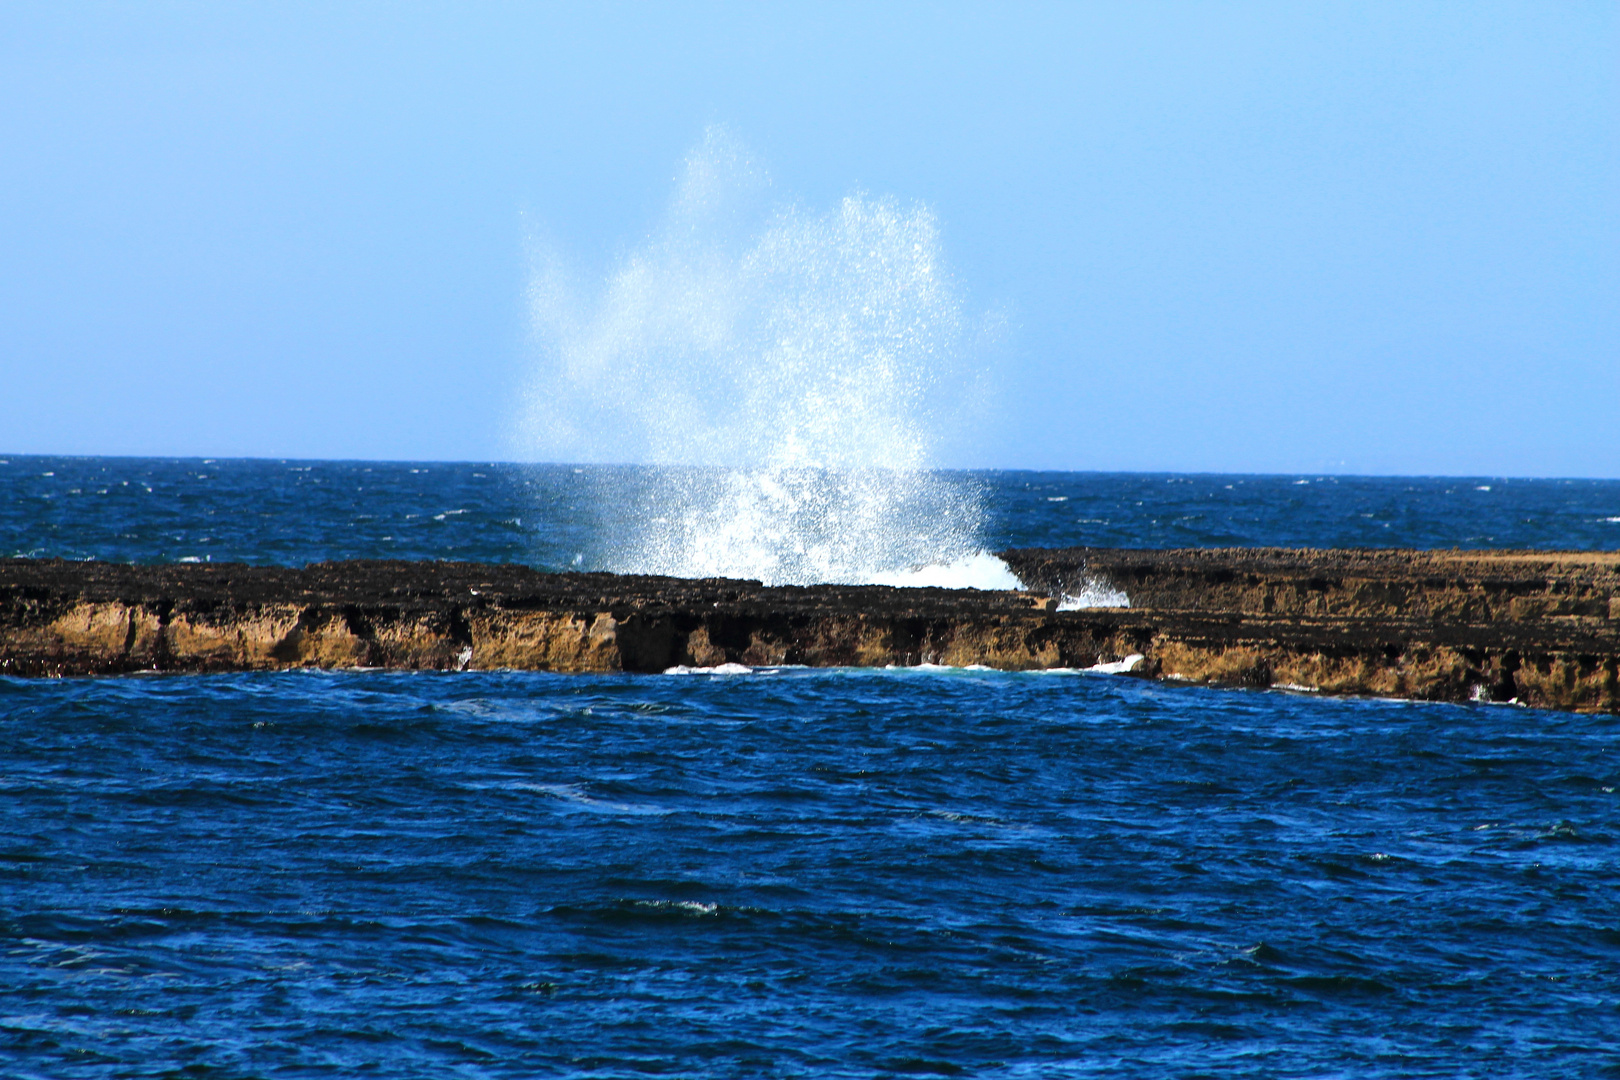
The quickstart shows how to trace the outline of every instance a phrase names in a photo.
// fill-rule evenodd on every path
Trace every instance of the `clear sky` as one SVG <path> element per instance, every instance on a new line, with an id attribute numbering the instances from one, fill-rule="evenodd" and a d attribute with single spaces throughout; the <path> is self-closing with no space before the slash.
<path id="1" fill-rule="evenodd" d="M 9 4 L 0 9 L 0 452 L 443 459 L 511 458 L 510 405 L 533 359 L 525 308 L 527 230 L 539 228 L 590 274 L 605 276 L 655 227 L 683 157 L 711 124 L 724 124 L 761 157 L 777 199 L 824 209 L 854 190 L 928 205 L 964 304 L 1006 319 L 993 352 L 997 400 L 976 440 L 944 464 L 1036 468 L 1620 476 L 1620 4 L 1596 3 L 781 5 L 178 5 Z"/>

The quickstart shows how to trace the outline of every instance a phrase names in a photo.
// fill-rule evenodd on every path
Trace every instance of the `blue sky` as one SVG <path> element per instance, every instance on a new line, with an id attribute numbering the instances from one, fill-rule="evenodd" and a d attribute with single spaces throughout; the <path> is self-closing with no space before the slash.
<path id="1" fill-rule="evenodd" d="M 655 228 L 683 157 L 713 123 L 735 132 L 769 168 L 773 198 L 816 210 L 856 191 L 928 205 L 963 304 L 1006 324 L 984 361 L 994 368 L 994 403 L 944 465 L 1046 468 L 1620 476 L 1620 8 L 1612 4 L 834 5 L 7 5 L 0 24 L 0 451 L 437 459 L 511 458 L 511 404 L 535 361 L 525 314 L 526 230 L 540 228 L 587 275 L 605 276 Z"/>

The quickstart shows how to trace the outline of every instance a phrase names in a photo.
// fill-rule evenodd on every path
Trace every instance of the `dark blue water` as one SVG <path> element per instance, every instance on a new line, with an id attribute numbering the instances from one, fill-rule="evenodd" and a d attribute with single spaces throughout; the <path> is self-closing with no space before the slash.
<path id="1" fill-rule="evenodd" d="M 592 568 L 647 507 L 658 505 L 662 483 L 653 471 L 611 467 L 185 460 L 15 456 L 0 460 L 0 557 L 23 555 L 146 562 L 188 559 L 293 565 L 338 558 L 438 558 L 525 563 L 547 569 Z M 1620 480 L 1550 480 L 1001 472 L 955 474 L 983 491 L 987 514 L 985 544 L 992 550 L 1022 546 L 1186 547 L 1260 545 L 1346 547 L 1620 549 Z"/>
<path id="2" fill-rule="evenodd" d="M 734 676 L 329 673 L 0 682 L 0 1076 L 822 1077 L 1550 1077 L 1620 1076 L 1620 720 L 1522 710 L 1214 691 L 1091 675 L 785 670 Z M 604 470 L 14 458 L 0 469 L 0 550 L 117 559 L 234 558 L 276 563 L 361 555 L 511 559 L 561 567 L 592 551 L 594 531 L 649 496 L 645 479 Z M 988 477 L 996 543 L 1620 546 L 1620 483 L 996 474 Z"/>

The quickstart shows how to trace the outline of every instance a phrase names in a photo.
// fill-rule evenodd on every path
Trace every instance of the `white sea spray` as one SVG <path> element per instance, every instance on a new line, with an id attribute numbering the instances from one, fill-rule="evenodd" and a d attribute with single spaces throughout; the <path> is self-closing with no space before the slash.
<path id="1" fill-rule="evenodd" d="M 1056 610 L 1061 611 L 1071 611 L 1092 608 L 1114 608 L 1130 606 L 1128 593 L 1099 578 L 1089 577 L 1084 580 L 1079 588 L 1061 595 Z"/>
<path id="2" fill-rule="evenodd" d="M 1017 578 L 983 548 L 984 493 L 976 481 L 929 469 L 940 440 L 970 414 L 984 372 L 973 363 L 972 332 L 943 263 L 938 223 L 928 207 L 856 194 L 824 212 L 766 205 L 770 182 L 735 137 L 713 128 L 688 158 L 662 225 L 594 291 L 573 284 L 559 259 L 539 251 L 530 293 L 540 363 L 528 396 L 521 449 L 539 459 L 639 463 L 657 469 L 628 530 L 600 554 L 601 569 L 692 577 L 755 578 L 772 584 L 834 582 L 1017 588 Z"/>

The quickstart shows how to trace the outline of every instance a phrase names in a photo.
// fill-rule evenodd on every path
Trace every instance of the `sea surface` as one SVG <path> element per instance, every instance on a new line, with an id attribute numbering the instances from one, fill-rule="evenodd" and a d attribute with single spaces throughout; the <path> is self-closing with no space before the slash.
<path id="1" fill-rule="evenodd" d="M 1620 1077 L 1620 720 L 1497 706 L 1460 706 L 1179 687 L 1093 674 L 774 669 L 732 675 L 562 676 L 532 673 L 309 672 L 0 682 L 0 1077 Z M 227 560 L 280 565 L 350 557 L 457 558 L 591 568 L 659 489 L 645 469 L 12 457 L 0 461 L 0 554 L 149 562 Z M 988 547 L 1087 544 L 1620 548 L 1620 481 L 982 473 Z"/>

